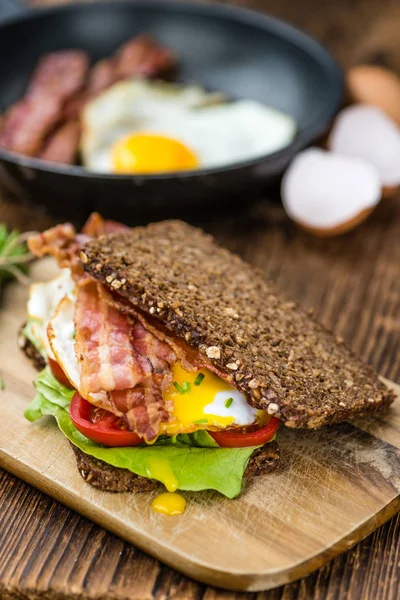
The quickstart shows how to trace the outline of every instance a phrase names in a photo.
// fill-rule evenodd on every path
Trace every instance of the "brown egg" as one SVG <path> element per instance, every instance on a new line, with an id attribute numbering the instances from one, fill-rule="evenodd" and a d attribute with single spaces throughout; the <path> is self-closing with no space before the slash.
<path id="1" fill-rule="evenodd" d="M 349 70 L 347 74 L 347 85 L 351 101 L 359 103 L 370 104 L 380 108 L 400 126 L 400 77 L 390 70 L 378 66 L 370 65 L 360 65 Z"/>

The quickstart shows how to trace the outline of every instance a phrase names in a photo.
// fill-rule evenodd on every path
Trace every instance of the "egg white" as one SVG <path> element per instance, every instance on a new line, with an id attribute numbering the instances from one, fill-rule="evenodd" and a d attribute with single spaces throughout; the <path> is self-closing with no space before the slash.
<path id="1" fill-rule="evenodd" d="M 118 140 L 136 133 L 151 133 L 169 137 L 182 143 L 195 153 L 200 163 L 199 168 L 214 168 L 272 153 L 286 146 L 294 139 L 297 124 L 290 116 L 252 100 L 238 101 L 207 106 L 207 94 L 200 88 L 131 80 L 115 85 L 88 104 L 84 111 L 82 121 L 83 127 L 81 151 L 84 166 L 92 171 L 112 173 L 112 147 Z"/>
<path id="2" fill-rule="evenodd" d="M 246 426 L 252 424 L 257 420 L 258 410 L 250 405 L 243 394 L 237 390 L 232 389 L 232 391 L 228 391 L 226 390 L 218 392 L 211 403 L 207 404 L 204 408 L 204 415 L 208 415 L 234 418 L 233 424 L 239 426 Z M 232 397 L 232 402 L 229 407 L 226 407 L 226 402 Z"/>
<path id="3" fill-rule="evenodd" d="M 48 323 L 53 316 L 61 300 L 66 296 L 70 296 L 75 288 L 76 283 L 72 280 L 70 269 L 62 269 L 59 275 L 54 279 L 48 282 L 31 284 L 30 288 L 27 309 L 32 333 L 44 349 L 47 355 L 54 360 L 54 355 L 49 344 L 47 333 L 47 329 Z"/>

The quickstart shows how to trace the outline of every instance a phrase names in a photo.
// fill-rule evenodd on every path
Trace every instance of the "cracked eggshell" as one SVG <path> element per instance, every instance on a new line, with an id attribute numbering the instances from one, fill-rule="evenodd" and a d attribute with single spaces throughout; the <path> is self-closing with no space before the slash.
<path id="1" fill-rule="evenodd" d="M 357 104 L 346 108 L 339 114 L 333 126 L 329 140 L 328 146 L 331 151 L 345 155 L 362 158 L 372 163 L 377 169 L 381 178 L 382 186 L 390 188 L 400 185 L 400 130 L 396 123 L 381 110 L 373 106 L 361 104 Z"/>
<path id="2" fill-rule="evenodd" d="M 381 187 L 379 173 L 373 165 L 362 159 L 334 154 L 317 148 L 311 148 L 298 154 L 287 170 L 282 180 L 281 189 L 282 202 L 288 216 L 304 229 L 318 236 L 332 236 L 345 233 L 366 219 L 380 201 Z"/>
<path id="3" fill-rule="evenodd" d="M 348 90 L 350 97 L 353 102 L 373 105 L 381 109 L 400 126 L 400 78 L 397 74 L 390 70 L 376 65 L 366 65 L 353 66 L 348 72 L 346 77 Z"/>

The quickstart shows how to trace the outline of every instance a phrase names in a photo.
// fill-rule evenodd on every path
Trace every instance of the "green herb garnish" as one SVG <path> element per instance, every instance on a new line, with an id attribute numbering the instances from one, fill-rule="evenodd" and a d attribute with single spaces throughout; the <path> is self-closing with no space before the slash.
<path id="1" fill-rule="evenodd" d="M 191 387 L 191 384 L 189 382 L 185 381 L 183 381 L 182 384 L 182 388 L 184 393 L 189 392 Z"/>
<path id="2" fill-rule="evenodd" d="M 203 373 L 199 373 L 196 378 L 194 382 L 195 387 L 196 386 L 199 386 L 202 382 L 205 376 Z"/>
<path id="3" fill-rule="evenodd" d="M 16 230 L 8 232 L 5 224 L 0 224 L 0 286 L 4 280 L 15 278 L 22 283 L 30 283 L 25 274 L 27 269 L 27 263 L 31 261 L 33 257 L 29 252 L 26 245 L 26 240 L 33 233 L 27 233 L 21 234 Z"/>
<path id="4" fill-rule="evenodd" d="M 5 388 L 4 380 L 3 379 L 1 375 L 0 376 L 0 390 L 4 390 Z"/>
<path id="5" fill-rule="evenodd" d="M 225 407 L 228 408 L 232 405 L 233 401 L 233 398 L 231 397 L 229 398 L 225 401 Z"/>
<path id="6" fill-rule="evenodd" d="M 190 391 L 191 385 L 189 382 L 185 381 L 182 382 L 182 384 L 181 386 L 178 382 L 174 381 L 173 384 L 179 393 L 182 394 L 186 393 Z"/>
<path id="7" fill-rule="evenodd" d="M 193 424 L 207 424 L 208 422 L 208 420 L 206 419 L 201 419 L 193 422 L 195 423 Z"/>
<path id="8" fill-rule="evenodd" d="M 76 328 L 73 332 L 72 336 L 74 340 L 76 337 L 77 333 Z"/>
<path id="9" fill-rule="evenodd" d="M 177 390 L 179 392 L 177 393 L 183 394 L 184 392 L 183 388 L 177 383 L 179 382 L 174 381 L 173 384 Z"/>

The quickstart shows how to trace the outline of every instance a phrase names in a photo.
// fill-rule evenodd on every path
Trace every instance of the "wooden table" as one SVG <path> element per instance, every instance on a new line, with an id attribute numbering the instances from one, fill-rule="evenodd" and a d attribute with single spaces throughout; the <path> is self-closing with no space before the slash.
<path id="1" fill-rule="evenodd" d="M 333 599 L 337 598 L 395 600 L 400 596 L 400 551 L 398 547 L 400 516 L 394 518 L 354 548 L 306 579 L 273 591 L 248 595 L 216 590 L 194 582 L 166 567 L 0 469 L 0 599 L 56 600 L 93 598 L 149 600 L 211 600 L 215 598 L 265 600 Z M 215 234 L 221 243 L 238 252 L 273 278 L 288 295 L 314 308 L 320 319 L 346 339 L 350 346 L 383 375 L 395 381 L 400 382 L 400 196 L 383 202 L 370 220 L 357 230 L 341 238 L 323 241 L 305 235 L 290 224 L 277 204 L 267 204 L 264 198 L 242 214 L 208 222 L 205 228 Z M 250 0 L 245 4 L 275 13 L 303 27 L 330 46 L 345 66 L 366 59 L 391 66 L 400 72 L 400 47 L 398 40 L 400 9 L 397 0 L 337 0 L 331 3 L 314 0 Z M 23 229 L 42 228 L 52 223 L 52 218 L 35 209 L 14 205 L 4 198 L 0 202 L 0 220 Z M 68 578 L 68 593 L 63 593 Z M 31 4 L 51 3 L 37 0 Z"/>

